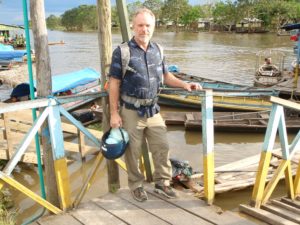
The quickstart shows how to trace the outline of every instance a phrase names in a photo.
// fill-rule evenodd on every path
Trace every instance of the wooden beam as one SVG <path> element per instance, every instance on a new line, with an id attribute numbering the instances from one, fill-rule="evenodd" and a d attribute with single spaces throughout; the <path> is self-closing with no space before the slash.
<path id="1" fill-rule="evenodd" d="M 276 215 L 267 211 L 257 208 L 253 208 L 246 205 L 240 205 L 239 209 L 244 213 L 245 213 L 259 219 L 260 220 L 266 222 L 267 224 L 278 225 L 285 225 L 287 224 L 292 225 L 296 225 L 296 223 L 293 223 L 293 222 Z"/>
<path id="2" fill-rule="evenodd" d="M 101 59 L 101 65 L 102 89 L 104 89 L 104 85 L 106 80 L 107 80 L 106 76 L 108 73 L 112 55 L 112 47 L 111 24 L 111 9 L 110 0 L 97 0 L 98 19 L 98 32 L 99 48 Z M 108 185 L 109 191 L 114 192 L 120 188 L 119 171 L 118 165 L 112 160 L 107 160 L 108 176 Z M 102 127 L 104 132 L 108 130 L 110 126 L 109 124 L 110 122 L 108 102 L 108 98 L 102 98 L 102 104 L 103 112 Z"/>
<path id="3" fill-rule="evenodd" d="M 34 38 L 34 44 L 36 60 L 36 67 L 37 75 L 36 73 L 37 83 L 37 97 L 46 97 L 52 94 L 52 82 L 51 75 L 52 77 L 50 62 L 48 42 L 48 37 L 45 17 L 45 13 L 44 0 L 38 1 L 30 1 L 30 10 L 32 26 L 32 30 Z M 43 147 L 43 160 L 45 171 L 45 177 L 47 189 L 47 199 L 55 206 L 59 207 L 59 196 L 57 188 L 57 184 L 55 174 L 54 164 L 52 151 L 50 142 L 49 127 L 47 122 L 45 122 L 41 130 L 42 137 L 41 140 Z"/>
<path id="4" fill-rule="evenodd" d="M 205 91 L 205 96 L 202 103 L 202 120 L 203 124 L 202 128 L 203 150 L 204 180 L 204 188 L 205 198 L 208 204 L 212 204 L 214 199 L 214 168 L 214 137 L 213 114 L 213 93 L 210 89 Z"/>
<path id="5" fill-rule="evenodd" d="M 270 96 L 270 100 L 273 104 L 274 103 L 290 108 L 295 109 L 299 111 L 300 109 L 300 104 L 287 100 L 272 96 Z"/>
<path id="6" fill-rule="evenodd" d="M 0 171 L 0 178 L 4 181 L 10 185 L 14 188 L 20 191 L 36 202 L 38 203 L 53 213 L 58 214 L 63 212 L 58 208 L 52 204 L 45 200 L 35 193 L 10 177 L 6 175 Z"/>
<path id="7" fill-rule="evenodd" d="M 81 100 L 89 99 L 99 97 L 105 97 L 108 95 L 107 92 L 97 92 L 93 93 L 83 94 L 71 95 L 73 96 L 54 97 L 49 99 L 46 95 L 44 98 L 40 99 L 19 102 L 2 105 L 1 104 L 0 113 L 15 112 L 15 111 L 28 109 L 45 107 L 51 105 L 56 105 L 70 102 L 74 101 Z"/>
<path id="8" fill-rule="evenodd" d="M 116 0 L 117 9 L 118 11 L 119 21 L 120 23 L 122 36 L 123 42 L 129 41 L 129 40 L 131 37 L 131 33 L 129 23 L 128 14 L 127 10 L 126 1 L 124 0 Z"/>
<path id="9" fill-rule="evenodd" d="M 265 186 L 267 174 L 268 174 L 268 170 L 270 163 L 272 155 L 270 151 L 262 151 L 257 173 L 255 182 L 252 194 L 252 198 L 250 204 L 252 206 L 256 208 L 259 208 L 261 204 L 261 202 L 263 198 L 263 194 Z"/>

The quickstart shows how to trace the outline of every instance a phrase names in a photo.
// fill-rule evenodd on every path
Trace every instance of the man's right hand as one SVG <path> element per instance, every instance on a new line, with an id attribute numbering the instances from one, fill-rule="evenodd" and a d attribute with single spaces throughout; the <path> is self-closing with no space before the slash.
<path id="1" fill-rule="evenodd" d="M 117 128 L 122 127 L 122 120 L 118 112 L 114 113 L 111 114 L 110 122 L 110 126 L 113 128 Z"/>

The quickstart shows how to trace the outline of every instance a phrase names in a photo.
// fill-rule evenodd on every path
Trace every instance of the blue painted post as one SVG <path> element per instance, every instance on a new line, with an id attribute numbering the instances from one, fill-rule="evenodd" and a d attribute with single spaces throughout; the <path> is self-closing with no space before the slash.
<path id="1" fill-rule="evenodd" d="M 205 199 L 208 204 L 212 204 L 214 199 L 214 151 L 213 153 L 214 145 L 214 136 L 213 113 L 213 94 L 212 90 L 205 90 L 204 96 L 202 104 L 202 135 L 203 149 L 204 181 L 204 189 Z"/>

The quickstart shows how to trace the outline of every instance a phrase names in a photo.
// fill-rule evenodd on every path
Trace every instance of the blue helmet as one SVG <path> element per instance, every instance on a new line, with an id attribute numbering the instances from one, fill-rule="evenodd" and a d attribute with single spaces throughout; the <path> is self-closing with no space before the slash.
<path id="1" fill-rule="evenodd" d="M 106 132 L 102 137 L 101 149 L 104 157 L 111 160 L 116 159 L 122 156 L 125 152 L 126 146 L 127 148 L 129 137 L 128 139 L 128 134 L 124 129 L 120 128 L 113 128 Z"/>

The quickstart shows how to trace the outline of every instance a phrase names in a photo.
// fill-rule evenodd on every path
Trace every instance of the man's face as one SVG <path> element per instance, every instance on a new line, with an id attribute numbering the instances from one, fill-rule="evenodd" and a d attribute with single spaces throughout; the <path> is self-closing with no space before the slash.
<path id="1" fill-rule="evenodd" d="M 133 28 L 135 39 L 136 40 L 138 44 L 143 44 L 147 45 L 149 42 L 152 36 L 154 31 L 155 23 L 154 19 L 150 14 L 146 13 L 141 13 L 137 15 L 133 21 Z"/>

